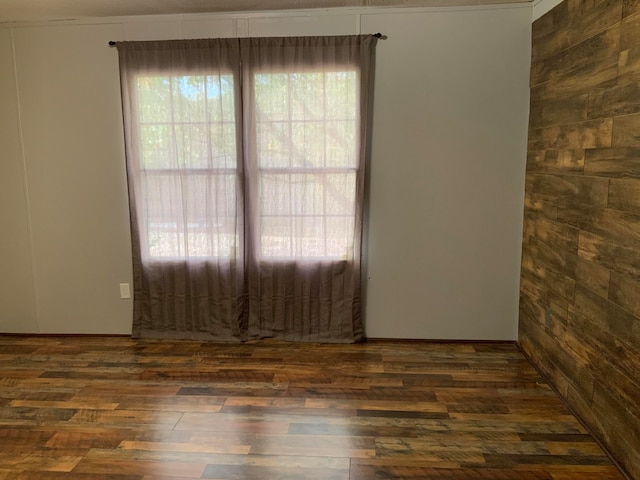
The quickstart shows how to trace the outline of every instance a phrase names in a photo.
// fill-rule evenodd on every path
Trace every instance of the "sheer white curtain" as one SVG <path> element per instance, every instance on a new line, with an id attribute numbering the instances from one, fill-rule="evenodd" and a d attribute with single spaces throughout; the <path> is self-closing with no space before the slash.
<path id="1" fill-rule="evenodd" d="M 364 172 L 375 37 L 364 36 L 197 40 L 117 43 L 120 58 L 134 257 L 134 336 L 208 339 L 228 341 L 268 337 L 307 341 L 353 342 L 363 338 L 360 287 L 360 276 Z"/>

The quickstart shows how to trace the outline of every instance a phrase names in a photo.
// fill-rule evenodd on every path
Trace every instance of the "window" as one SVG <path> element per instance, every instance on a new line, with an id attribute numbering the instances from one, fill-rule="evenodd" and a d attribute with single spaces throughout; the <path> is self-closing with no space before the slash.
<path id="1" fill-rule="evenodd" d="M 233 75 L 141 75 L 136 78 L 135 86 L 138 128 L 140 139 L 140 192 L 144 199 L 141 222 L 143 226 L 143 256 L 150 259 L 202 257 L 231 257 L 239 245 L 239 236 L 236 230 L 238 173 L 234 87 Z"/>
<path id="2" fill-rule="evenodd" d="M 329 37 L 305 37 L 117 42 L 120 66 L 132 240 L 134 284 L 133 336 L 231 341 L 269 337 L 291 340 L 352 342 L 364 337 L 361 315 L 361 247 L 367 124 L 375 38 L 369 35 Z"/>
<path id="3" fill-rule="evenodd" d="M 255 74 L 256 129 L 260 187 L 260 256 L 274 258 L 347 258 L 352 248 L 356 194 L 355 190 L 357 166 L 356 129 L 356 71 L 331 71 L 327 72 Z"/>
<path id="4" fill-rule="evenodd" d="M 357 171 L 358 167 L 357 90 L 357 74 L 354 69 L 310 72 L 255 73 L 252 84 L 254 89 L 250 97 L 255 104 L 255 138 L 249 139 L 256 144 L 257 155 L 259 219 L 256 250 L 261 258 L 282 259 L 345 259 L 353 255 Z M 243 184 L 238 166 L 238 133 L 243 127 L 236 122 L 236 101 L 233 75 L 142 75 L 136 77 L 135 92 L 140 154 L 140 191 L 144 200 L 141 212 L 143 258 L 157 260 L 183 258 L 232 257 L 241 245 L 237 227 L 239 185 Z"/>

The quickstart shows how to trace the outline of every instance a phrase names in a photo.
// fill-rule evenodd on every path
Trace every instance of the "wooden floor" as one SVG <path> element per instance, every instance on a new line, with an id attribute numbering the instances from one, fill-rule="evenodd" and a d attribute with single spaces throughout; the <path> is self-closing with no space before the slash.
<path id="1" fill-rule="evenodd" d="M 0 479 L 136 480 L 149 479 L 324 479 L 545 480 L 610 480 L 623 478 L 602 451 L 512 344 L 371 343 L 362 345 L 317 345 L 270 343 L 223 345 L 167 341 L 135 341 L 125 338 L 57 338 L 0 336 Z"/>

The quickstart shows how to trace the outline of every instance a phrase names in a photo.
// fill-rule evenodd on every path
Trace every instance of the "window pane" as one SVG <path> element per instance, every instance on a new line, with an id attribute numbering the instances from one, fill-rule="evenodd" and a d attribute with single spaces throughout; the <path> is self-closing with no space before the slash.
<path id="1" fill-rule="evenodd" d="M 326 114 L 327 118 L 344 120 L 348 119 L 352 120 L 356 119 L 356 73 L 352 71 L 350 72 L 327 72 L 325 75 L 325 81 L 327 93 L 326 96 L 326 103 L 327 107 Z"/>
<path id="2" fill-rule="evenodd" d="M 296 167 L 313 168 L 321 168 L 324 166 L 325 150 L 325 126 L 324 122 L 311 121 L 309 122 L 293 122 L 291 126 L 292 130 L 292 141 L 294 152 L 292 166 Z"/>
<path id="3" fill-rule="evenodd" d="M 324 118 L 324 101 L 325 89 L 324 78 L 325 74 L 321 72 L 313 72 L 311 73 L 294 73 L 290 75 L 291 95 L 290 93 L 292 107 L 291 120 L 312 120 Z"/>
<path id="4" fill-rule="evenodd" d="M 192 175 L 188 176 L 151 174 L 146 176 L 142 185 L 146 200 L 143 211 L 145 215 L 149 257 L 153 258 L 172 257 L 226 257 L 233 256 L 238 245 L 236 184 L 238 178 L 234 175 Z"/>
<path id="5" fill-rule="evenodd" d="M 176 206 L 180 205 L 181 188 L 179 177 L 171 175 L 146 175 L 141 185 L 144 223 L 146 228 L 147 238 L 147 249 L 150 257 L 173 257 L 184 256 L 185 250 L 184 238 L 185 238 L 181 212 Z M 142 238 L 143 243 L 146 238 Z"/>
<path id="6" fill-rule="evenodd" d="M 209 115 L 209 121 L 213 123 L 220 122 L 228 122 L 235 124 L 234 84 L 233 75 L 222 75 L 220 76 L 210 76 L 206 77 L 206 92 L 207 104 Z"/>
<path id="7" fill-rule="evenodd" d="M 356 127 L 355 122 L 351 120 L 345 121 L 333 121 L 327 122 L 326 129 L 327 134 L 325 139 L 326 151 L 326 167 L 349 167 L 356 168 L 359 161 L 357 154 Z"/>
<path id="8" fill-rule="evenodd" d="M 293 252 L 292 247 L 292 242 L 291 217 L 287 216 L 281 217 L 272 216 L 268 217 L 263 216 L 261 222 L 261 247 L 260 251 L 262 256 L 269 257 L 291 257 Z"/>
<path id="9" fill-rule="evenodd" d="M 347 172 L 338 174 L 328 174 L 326 177 L 326 213 L 329 215 L 338 215 L 355 216 L 355 202 L 356 194 L 355 190 L 356 184 L 356 172 Z"/>
<path id="10" fill-rule="evenodd" d="M 151 122 L 171 122 L 171 81 L 169 76 L 139 76 L 136 80 L 136 88 L 140 122 L 144 123 Z"/>
<path id="11" fill-rule="evenodd" d="M 207 168 L 209 161 L 209 130 L 207 124 L 203 123 L 186 123 L 182 124 L 176 124 L 174 128 L 177 147 L 177 156 L 180 168 Z"/>
<path id="12" fill-rule="evenodd" d="M 331 257 L 351 257 L 353 254 L 354 230 L 354 216 L 332 216 L 326 218 L 326 231 L 327 229 L 326 242 L 327 247 L 326 256 Z"/>
<path id="13" fill-rule="evenodd" d="M 140 125 L 140 142 L 142 167 L 146 169 L 177 168 L 177 163 L 176 151 L 173 139 L 173 130 L 171 125 L 161 124 Z"/>
<path id="14" fill-rule="evenodd" d="M 357 138 L 356 119 L 356 72 L 342 72 L 312 72 L 281 74 L 259 74 L 255 76 L 256 86 L 256 120 L 258 160 L 261 167 L 295 167 L 312 168 L 335 167 L 355 167 L 358 161 L 356 145 Z"/>
<path id="15" fill-rule="evenodd" d="M 256 108 L 257 120 L 259 122 L 281 121 L 290 119 L 289 74 L 257 74 L 255 78 Z"/>
<path id="16" fill-rule="evenodd" d="M 281 173 L 262 173 L 260 177 L 261 255 L 275 257 L 337 257 L 342 258 L 350 254 L 353 242 L 353 231 L 355 208 L 355 172 L 343 173 L 315 173 L 303 174 Z"/>
<path id="17" fill-rule="evenodd" d="M 257 124 L 257 147 L 260 167 L 276 167 L 280 168 L 290 166 L 291 149 L 290 124 L 286 122 L 262 122 Z"/>
<path id="18" fill-rule="evenodd" d="M 295 240 L 293 244 L 293 257 L 326 257 L 324 222 L 324 217 L 293 217 L 294 236 Z"/>
<path id="19" fill-rule="evenodd" d="M 297 174 L 291 176 L 291 188 L 293 199 L 294 215 L 324 215 L 324 199 L 325 187 L 323 183 L 325 176 L 321 174 Z"/>
<path id="20" fill-rule="evenodd" d="M 356 75 L 354 71 L 334 72 L 296 72 L 272 74 L 259 74 L 255 76 L 257 157 L 260 174 L 261 255 L 269 257 L 312 258 L 324 257 L 345 258 L 352 255 L 356 191 L 355 187 L 358 162 L 356 116 Z"/>
<path id="21" fill-rule="evenodd" d="M 172 77 L 172 98 L 174 110 L 173 113 L 173 121 L 177 123 L 182 122 L 202 122 L 206 120 L 205 83 L 205 76 L 180 76 L 178 77 Z"/>
<path id="22" fill-rule="evenodd" d="M 237 156 L 236 137 L 235 124 L 231 123 L 212 124 L 210 128 L 211 150 L 211 160 L 213 168 L 236 168 L 237 164 Z"/>
<path id="23" fill-rule="evenodd" d="M 260 193 L 261 215 L 266 216 L 279 216 L 291 214 L 291 190 L 289 180 L 289 175 L 266 174 L 260 176 Z"/>
<path id="24" fill-rule="evenodd" d="M 238 189 L 234 86 L 233 75 L 207 75 L 176 76 L 141 76 L 136 79 L 141 156 L 141 210 L 143 257 L 152 258 L 232 257 L 238 252 L 241 219 L 238 219 Z"/>

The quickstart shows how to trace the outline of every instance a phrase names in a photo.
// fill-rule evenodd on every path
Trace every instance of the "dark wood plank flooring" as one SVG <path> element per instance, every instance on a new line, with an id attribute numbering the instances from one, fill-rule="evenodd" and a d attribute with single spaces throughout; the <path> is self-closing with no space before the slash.
<path id="1" fill-rule="evenodd" d="M 0 479 L 125 480 L 168 479 L 307 479 L 560 480 L 620 480 L 622 475 L 514 345 L 375 342 L 359 345 L 317 345 L 262 342 L 240 346 L 171 341 L 137 341 L 121 337 L 32 337 L 0 336 Z"/>

